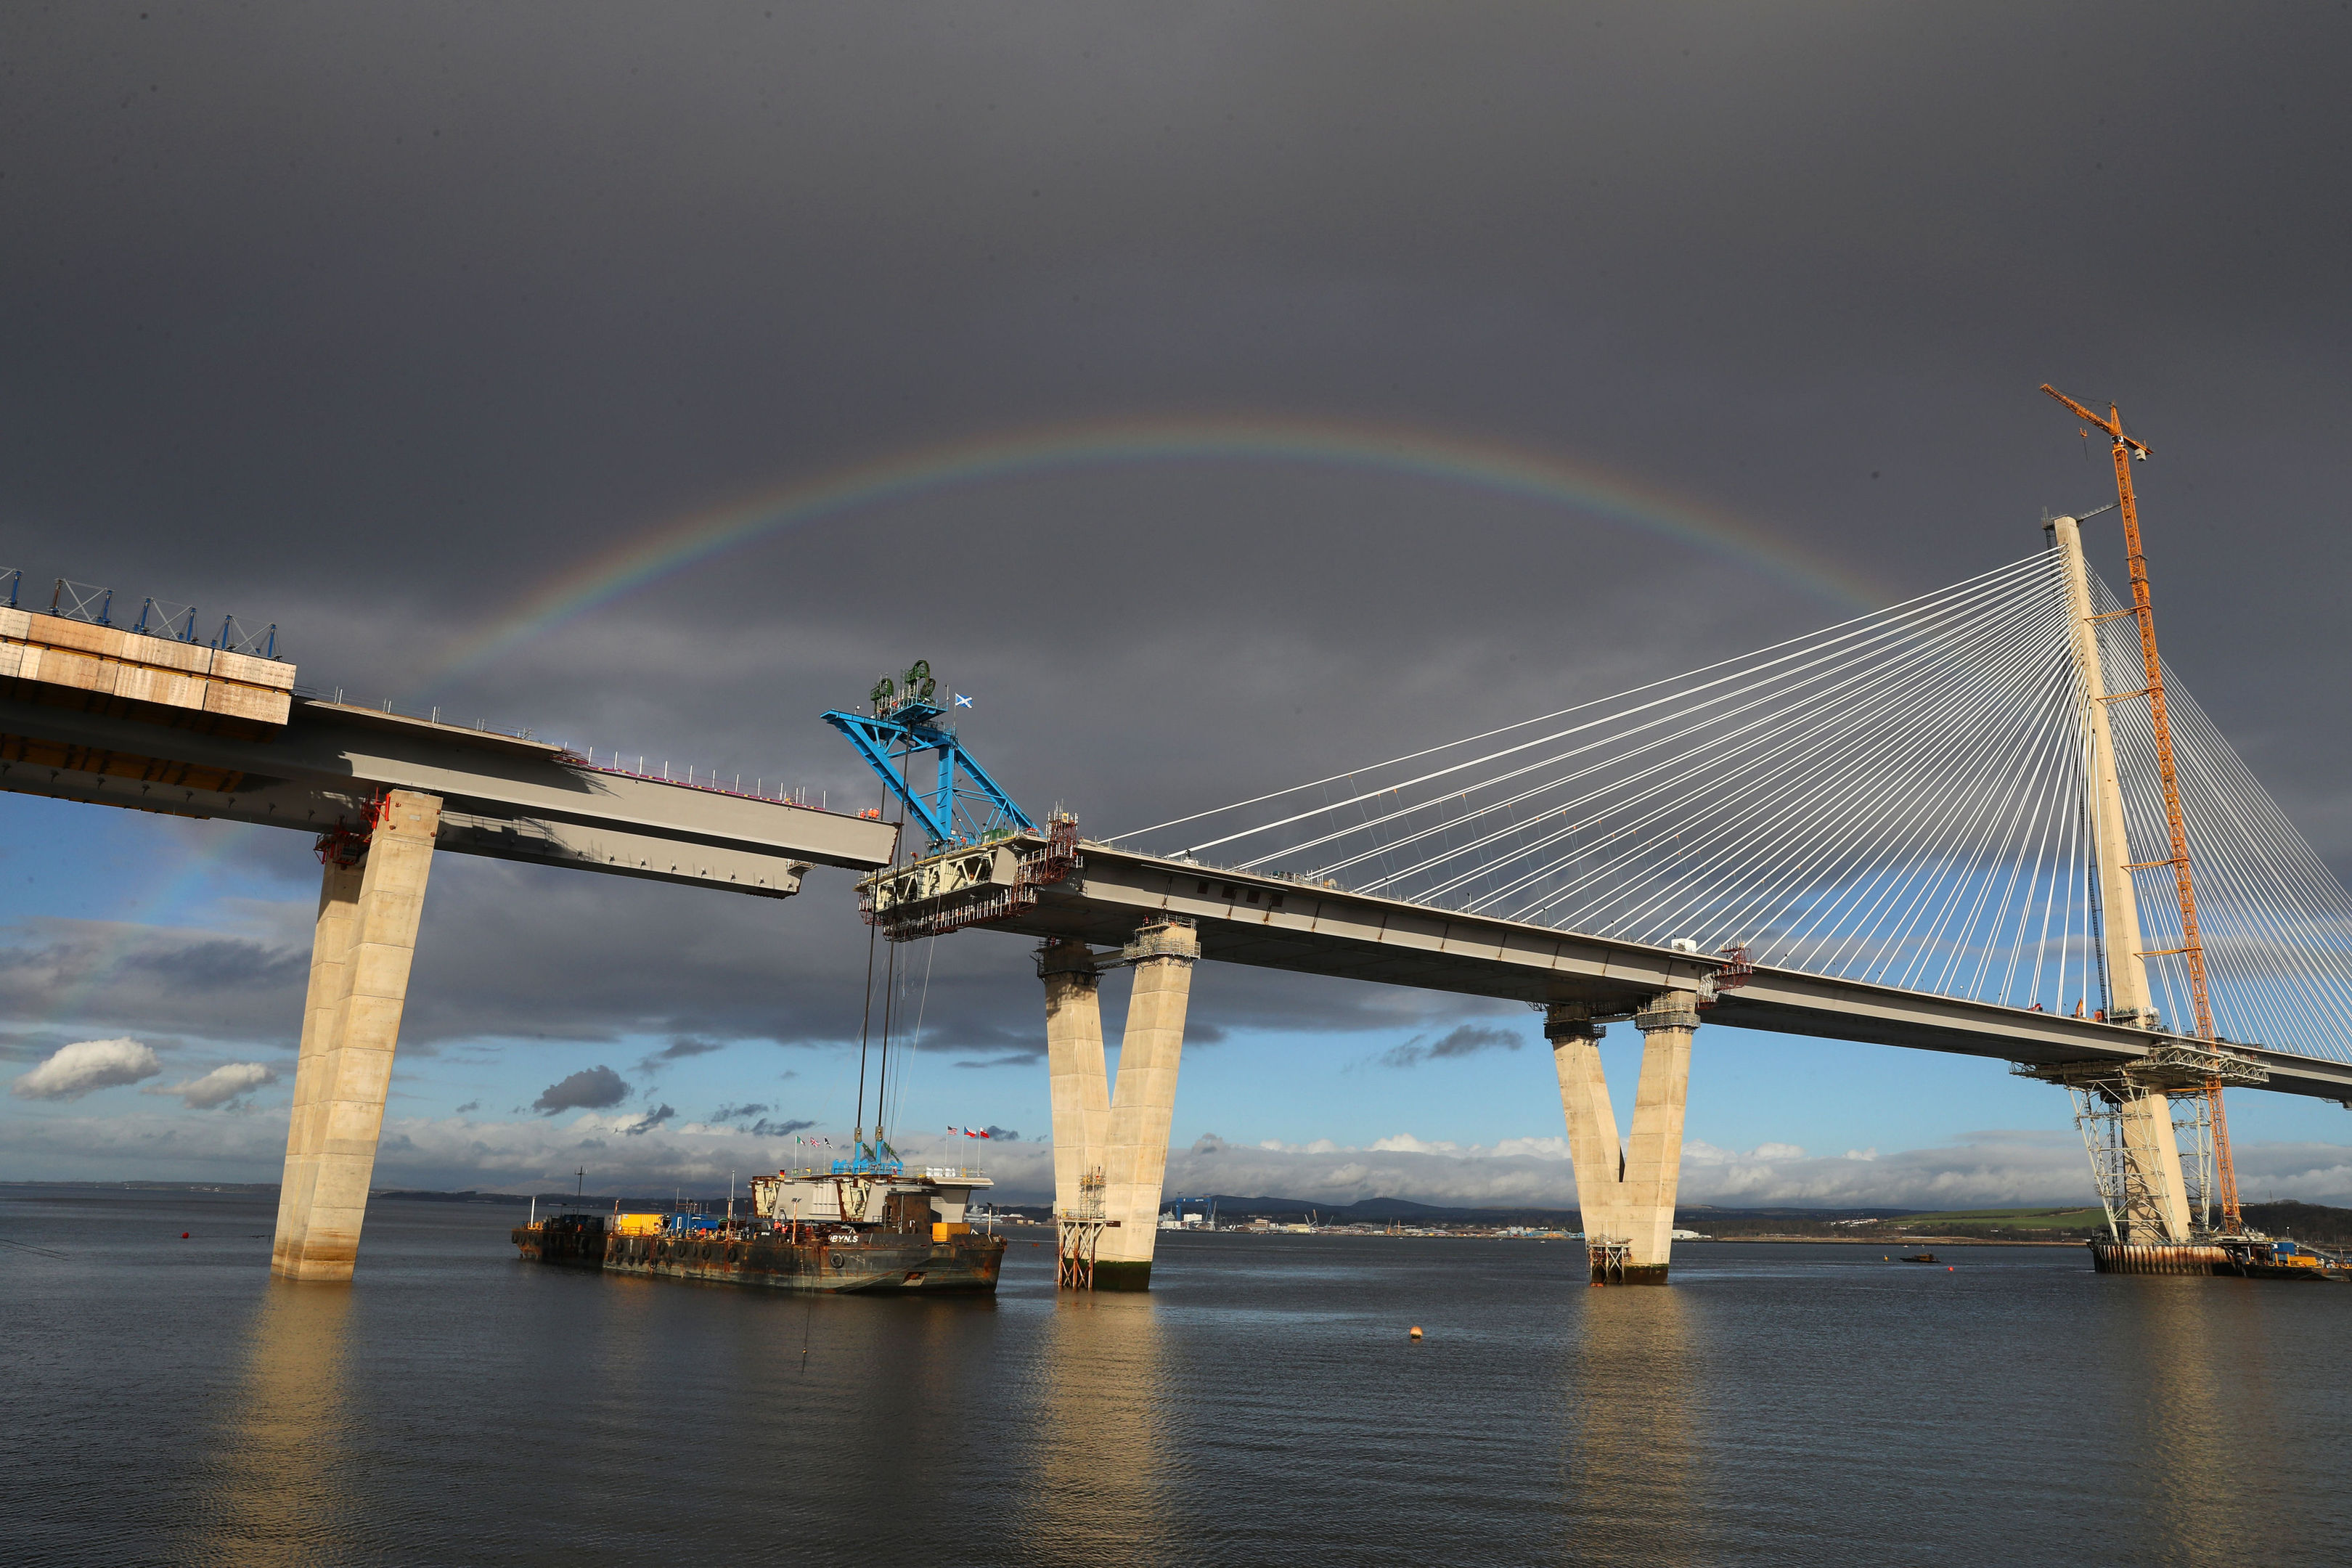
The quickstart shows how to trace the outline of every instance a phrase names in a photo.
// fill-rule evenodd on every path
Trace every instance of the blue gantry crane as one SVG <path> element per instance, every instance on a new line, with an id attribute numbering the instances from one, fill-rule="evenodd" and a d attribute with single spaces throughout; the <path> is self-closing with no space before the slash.
<path id="1" fill-rule="evenodd" d="M 1018 833 L 1037 834 L 1037 826 L 961 745 L 952 726 L 936 723 L 943 710 L 933 700 L 939 689 L 927 660 L 918 660 L 900 676 L 881 678 L 870 692 L 872 713 L 828 710 L 824 721 L 841 731 L 925 830 L 934 849 L 949 845 L 980 843 Z M 914 760 L 926 755 L 937 758 L 919 773 Z"/>

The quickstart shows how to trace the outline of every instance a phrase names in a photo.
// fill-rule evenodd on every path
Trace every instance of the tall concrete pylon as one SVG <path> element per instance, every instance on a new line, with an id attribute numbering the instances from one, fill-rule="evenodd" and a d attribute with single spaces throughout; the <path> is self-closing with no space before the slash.
<path id="1" fill-rule="evenodd" d="M 1039 970 L 1047 997 L 1047 1050 L 1054 1127 L 1056 1215 L 1100 1220 L 1091 1232 L 1058 1226 L 1066 1247 L 1080 1234 L 1092 1248 L 1091 1287 L 1109 1290 L 1149 1289 L 1192 969 L 1200 952 L 1197 933 L 1188 921 L 1172 917 L 1145 924 L 1120 957 L 1135 970 L 1115 1091 L 1108 1093 L 1096 962 L 1083 942 L 1054 942 L 1040 954 Z M 1100 1213 L 1092 1215 L 1092 1194 L 1099 1193 Z M 1099 1188 L 1089 1179 L 1099 1171 Z"/>
<path id="2" fill-rule="evenodd" d="M 2061 555 L 2076 669 L 2084 696 L 2088 801 L 2095 829 L 2109 1020 L 2152 1027 L 2158 1022 L 2147 973 L 2144 940 L 2130 866 L 2132 861 L 2086 563 L 2076 518 L 2055 518 L 2050 526 Z M 2117 1101 L 2122 1149 L 2127 1167 L 2122 1241 L 2134 1246 L 2187 1242 L 2190 1221 L 2168 1097 L 2159 1090 L 2138 1089 Z"/>
<path id="3" fill-rule="evenodd" d="M 1547 1010 L 1545 1032 L 1553 1047 L 1592 1279 L 1662 1285 L 1668 1276 L 1693 1040 L 1698 1021 L 1696 993 L 1672 990 L 1654 996 L 1633 1020 L 1645 1037 L 1631 1133 L 1621 1142 L 1598 1048 L 1604 1033 L 1582 1004 L 1556 1005 Z"/>
<path id="4" fill-rule="evenodd" d="M 392 791 L 372 829 L 364 858 L 358 868 L 325 868 L 271 1269 L 278 1277 L 305 1281 L 348 1281 L 353 1271 L 441 807 L 439 797 L 419 792 Z"/>

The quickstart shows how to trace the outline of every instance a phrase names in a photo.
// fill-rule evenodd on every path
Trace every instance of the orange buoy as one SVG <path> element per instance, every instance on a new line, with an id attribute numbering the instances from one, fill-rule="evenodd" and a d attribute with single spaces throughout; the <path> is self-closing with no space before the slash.
<path id="1" fill-rule="evenodd" d="M 1408 1338 L 1415 1342 L 1423 1339 L 1423 1331 L 1420 1326 L 1416 1325 L 1410 1327 Z"/>

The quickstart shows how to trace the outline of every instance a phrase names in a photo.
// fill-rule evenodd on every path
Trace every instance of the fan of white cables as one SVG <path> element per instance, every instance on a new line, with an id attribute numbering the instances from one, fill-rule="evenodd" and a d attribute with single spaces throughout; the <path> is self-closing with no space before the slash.
<path id="1" fill-rule="evenodd" d="M 1883 611 L 1670 679 L 1123 836 L 1135 847 L 1441 907 L 1652 943 L 1686 937 L 1710 952 L 1741 944 L 1756 962 L 1959 996 L 2065 1011 L 2104 1005 L 2085 774 L 2084 700 L 2073 666 L 2059 555 L 2046 552 Z M 2216 865 L 2206 938 L 2220 986 L 2263 999 L 2226 1014 L 2246 1038 L 2352 1059 L 2352 1006 L 2315 1038 L 2306 985 L 2352 999 L 2352 966 L 2343 963 L 2352 903 L 2183 691 L 2172 701 L 2194 856 Z M 2124 769 L 2147 775 L 2132 797 L 2136 859 L 2163 858 L 2164 827 L 2143 703 L 2115 703 Z M 2140 892 L 2152 948 L 2174 908 L 2168 872 Z M 2295 949 L 2324 932 L 2330 959 Z M 2117 665 L 2112 690 L 2144 685 Z"/>
<path id="2" fill-rule="evenodd" d="M 2292 824 L 2168 665 L 2163 675 L 2177 777 L 2194 878 L 2196 904 L 2216 1030 L 2227 1038 L 2340 1060 L 2352 1060 L 2352 895 Z M 2170 848 L 2147 702 L 2128 699 L 2109 703 L 2134 861 L 2168 860 Z M 2181 947 L 2179 909 L 2172 869 L 2167 864 L 2134 873 L 2146 946 L 2157 952 Z M 2124 616 L 2100 622 L 2104 676 L 2110 691 L 2135 692 L 2147 685 L 2136 620 Z M 2193 1016 L 2186 958 L 2171 954 L 2147 960 L 2158 1006 L 2174 1027 L 2190 1028 Z M 2123 607 L 2103 582 L 2093 588 L 2102 613 Z"/>

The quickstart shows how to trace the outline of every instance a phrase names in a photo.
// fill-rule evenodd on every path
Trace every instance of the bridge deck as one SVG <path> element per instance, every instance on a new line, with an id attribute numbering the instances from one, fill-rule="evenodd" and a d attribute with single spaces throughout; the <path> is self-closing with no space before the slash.
<path id="1" fill-rule="evenodd" d="M 320 700 L 293 697 L 281 730 L 257 738 L 178 727 L 142 718 L 0 695 L 0 790 L 194 817 L 212 817 L 317 832 L 357 817 L 374 791 L 402 788 L 430 792 L 445 801 L 436 848 L 772 897 L 791 896 L 812 862 L 866 871 L 889 861 L 897 828 L 885 822 L 590 769 L 555 745 Z"/>
<path id="2" fill-rule="evenodd" d="M 1090 842 L 1082 845 L 1083 867 L 1061 882 L 1038 887 L 1034 904 L 984 928 L 1114 946 L 1126 942 L 1143 917 L 1164 912 L 1190 917 L 1197 925 L 1205 959 L 1543 1005 L 1581 1001 L 1601 1015 L 1626 1015 L 1658 990 L 1693 985 L 1719 966 L 1709 960 L 1664 948 L 1402 902 L 1348 890 L 1171 861 Z M 2173 1037 L 2085 1019 L 1761 966 L 1743 987 L 1725 992 L 1706 1019 L 1741 1027 L 1984 1057 L 2034 1065 L 2134 1060 Z M 2271 1089 L 2352 1102 L 2352 1067 L 2255 1046 L 2236 1047 L 2271 1072 Z M 874 879 L 879 909 L 891 909 L 887 876 Z"/>

